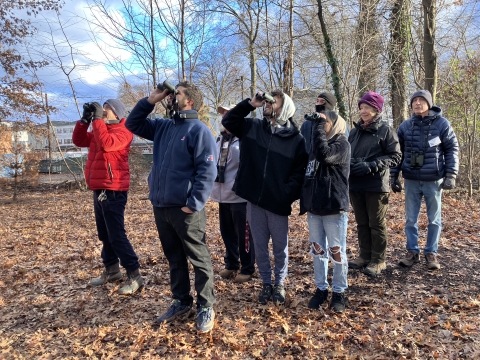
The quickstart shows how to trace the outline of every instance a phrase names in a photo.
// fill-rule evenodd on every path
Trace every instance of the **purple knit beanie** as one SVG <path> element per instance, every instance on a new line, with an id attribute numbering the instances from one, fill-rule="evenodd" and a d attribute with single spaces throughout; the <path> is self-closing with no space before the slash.
<path id="1" fill-rule="evenodd" d="M 361 104 L 364 103 L 374 108 L 379 112 L 377 113 L 381 113 L 383 108 L 384 102 L 384 98 L 379 94 L 375 92 L 370 91 L 365 94 L 361 98 L 358 103 L 358 105 L 359 109 Z"/>

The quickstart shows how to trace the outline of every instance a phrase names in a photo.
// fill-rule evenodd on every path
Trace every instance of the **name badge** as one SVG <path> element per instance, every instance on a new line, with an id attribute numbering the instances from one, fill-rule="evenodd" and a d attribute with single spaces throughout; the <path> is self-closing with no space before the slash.
<path id="1" fill-rule="evenodd" d="M 428 142 L 431 148 L 432 147 L 439 145 L 441 142 L 440 138 L 438 136 L 434 138 L 428 141 Z"/>

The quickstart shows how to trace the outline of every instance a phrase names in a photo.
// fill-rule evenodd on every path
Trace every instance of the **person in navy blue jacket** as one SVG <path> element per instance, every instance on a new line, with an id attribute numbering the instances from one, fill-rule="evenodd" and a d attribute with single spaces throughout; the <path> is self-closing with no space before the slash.
<path id="1" fill-rule="evenodd" d="M 398 129 L 398 136 L 402 154 L 402 160 L 400 164 L 392 168 L 390 180 L 391 187 L 394 192 L 401 192 L 402 188 L 399 176 L 401 171 L 404 179 L 406 220 L 405 229 L 407 241 L 407 256 L 398 263 L 403 266 L 410 267 L 419 262 L 418 229 L 418 219 L 422 198 L 425 198 L 428 221 L 428 227 L 426 243 L 424 250 L 427 268 L 431 270 L 440 269 L 440 264 L 437 258 L 437 252 L 441 229 L 441 202 L 442 190 L 449 190 L 455 188 L 455 181 L 459 168 L 459 161 L 458 157 L 459 147 L 456 135 L 448 120 L 442 116 L 442 110 L 437 106 L 433 105 L 432 96 L 428 90 L 419 90 L 412 95 L 410 104 L 414 114 L 411 118 L 403 122 Z"/>
<path id="2" fill-rule="evenodd" d="M 213 284 L 213 271 L 210 254 L 205 239 L 206 216 L 204 206 L 210 195 L 217 174 L 216 165 L 216 145 L 214 137 L 206 125 L 198 119 L 198 111 L 203 103 L 203 95 L 194 83 L 182 82 L 176 86 L 176 98 L 178 105 L 178 112 L 170 119 L 152 119 L 146 118 L 154 109 L 156 103 L 168 96 L 168 89 L 162 91 L 156 88 L 150 96 L 139 101 L 127 118 L 126 127 L 134 134 L 154 142 L 153 151 L 153 165 L 148 181 L 150 191 L 149 198 L 152 204 L 157 228 L 162 246 L 170 268 L 171 289 L 174 301 L 168 310 L 158 318 L 157 323 L 172 322 L 176 317 L 190 312 L 193 301 L 190 291 L 190 283 L 187 259 L 193 265 L 195 276 L 195 289 L 197 293 L 198 331 L 207 332 L 213 328 L 215 314 L 212 307 L 215 300 Z"/>

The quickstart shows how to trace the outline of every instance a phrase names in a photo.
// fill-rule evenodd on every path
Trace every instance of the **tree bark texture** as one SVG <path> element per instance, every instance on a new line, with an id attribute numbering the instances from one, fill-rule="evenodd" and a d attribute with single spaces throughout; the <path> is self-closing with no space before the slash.
<path id="1" fill-rule="evenodd" d="M 388 55 L 389 63 L 389 75 L 390 97 L 392 110 L 393 124 L 396 129 L 408 116 L 407 109 L 406 78 L 406 66 L 409 58 L 410 30 L 410 21 L 409 14 L 410 0 L 396 0 L 393 4 L 390 20 L 390 38 Z"/>
<path id="2" fill-rule="evenodd" d="M 332 43 L 328 33 L 325 21 L 323 14 L 323 5 L 322 0 L 317 0 L 318 8 L 318 16 L 320 23 L 326 51 L 327 59 L 328 63 L 332 70 L 331 77 L 331 81 L 337 101 L 337 106 L 338 106 L 340 115 L 346 120 L 348 119 L 348 115 L 345 104 L 343 99 L 343 95 L 341 90 L 340 81 L 341 79 L 338 66 L 338 60 L 335 56 Z"/>
<path id="3" fill-rule="evenodd" d="M 378 67 L 380 63 L 380 55 L 381 49 L 379 41 L 378 19 L 377 8 L 380 0 L 360 0 L 360 7 L 357 32 L 356 53 L 358 63 L 357 68 L 358 75 L 357 92 L 360 98 L 365 92 L 377 90 L 377 81 L 379 72 Z"/>
<path id="4" fill-rule="evenodd" d="M 436 13 L 436 0 L 422 0 L 422 2 L 424 13 L 424 38 L 423 51 L 425 75 L 424 86 L 432 95 L 433 102 L 435 103 L 436 98 L 437 78 L 437 56 L 435 48 Z"/>

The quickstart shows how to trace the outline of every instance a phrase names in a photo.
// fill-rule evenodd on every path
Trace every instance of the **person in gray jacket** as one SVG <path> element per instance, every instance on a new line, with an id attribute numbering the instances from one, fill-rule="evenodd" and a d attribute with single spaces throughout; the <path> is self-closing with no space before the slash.
<path id="1" fill-rule="evenodd" d="M 218 157 L 217 166 L 217 175 L 210 199 L 219 203 L 219 216 L 220 230 L 225 246 L 226 252 L 224 257 L 225 263 L 225 268 L 220 273 L 221 278 L 230 278 L 237 270 L 241 271 L 235 276 L 235 282 L 242 283 L 250 280 L 254 271 L 255 258 L 253 242 L 250 229 L 247 220 L 247 201 L 235 194 L 232 189 L 234 184 L 238 169 L 240 160 L 240 146 L 239 139 L 222 127 L 221 133 L 217 140 L 217 153 Z M 223 117 L 231 107 L 221 106 L 217 110 Z"/>

